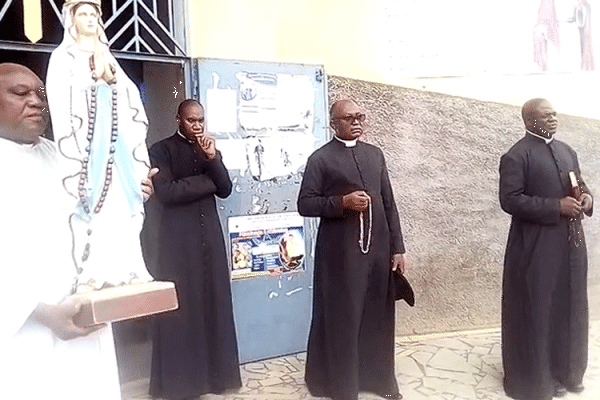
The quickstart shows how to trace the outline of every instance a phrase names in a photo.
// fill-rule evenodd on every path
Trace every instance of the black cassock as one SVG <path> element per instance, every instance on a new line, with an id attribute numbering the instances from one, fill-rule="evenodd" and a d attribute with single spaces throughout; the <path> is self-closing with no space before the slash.
<path id="1" fill-rule="evenodd" d="M 154 180 L 155 193 L 163 208 L 158 228 L 158 262 L 155 279 L 175 282 L 180 306 L 178 310 L 156 317 L 153 329 L 153 346 L 150 388 L 150 394 L 155 397 L 177 399 L 209 393 L 216 393 L 241 386 L 236 335 L 233 316 L 231 291 L 226 251 L 220 222 L 216 207 L 215 195 L 225 199 L 230 193 L 233 186 L 219 153 L 214 160 L 208 161 L 184 138 L 176 134 L 153 145 L 149 151 L 152 166 L 160 169 Z"/>
<path id="2" fill-rule="evenodd" d="M 504 372 L 504 387 L 507 395 L 517 399 L 551 400 L 555 381 L 566 387 L 580 385 L 587 365 L 588 329 L 587 281 L 587 253 L 582 231 L 582 240 L 578 246 L 570 233 L 569 224 L 581 231 L 581 224 L 559 214 L 559 199 L 570 194 L 569 171 L 575 172 L 585 192 L 590 193 L 581 179 L 576 153 L 566 144 L 556 140 L 548 144 L 540 138 L 527 134 L 500 159 L 500 201 L 502 208 L 512 216 L 504 263 L 502 307 L 502 352 Z"/>
<path id="3" fill-rule="evenodd" d="M 358 141 L 355 147 L 346 147 L 344 143 L 334 139 L 313 153 L 308 160 L 298 199 L 298 208 L 300 215 L 320 218 L 315 254 L 313 312 L 308 347 L 305 379 L 310 392 L 316 396 L 326 396 L 335 399 L 356 400 L 359 391 L 393 394 L 399 392 L 394 373 L 394 297 L 391 270 L 391 255 L 397 253 L 405 253 L 398 214 L 383 154 L 377 147 Z M 358 244 L 360 233 L 359 212 L 342 209 L 342 196 L 358 189 L 367 191 L 372 200 L 372 239 L 368 254 L 363 254 Z M 368 210 L 364 215 L 365 237 L 368 230 Z"/>

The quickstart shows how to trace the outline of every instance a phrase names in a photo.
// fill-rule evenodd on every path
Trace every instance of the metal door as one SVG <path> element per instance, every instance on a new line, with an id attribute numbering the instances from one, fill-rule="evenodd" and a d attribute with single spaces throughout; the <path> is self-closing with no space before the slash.
<path id="1" fill-rule="evenodd" d="M 306 347 L 311 315 L 313 262 L 313 252 L 317 223 L 315 219 L 305 219 L 296 214 L 296 201 L 306 160 L 311 153 L 328 140 L 326 81 L 322 66 L 206 59 L 195 59 L 192 74 L 194 96 L 204 104 L 208 131 L 216 136 L 218 148 L 229 171 L 234 187 L 231 196 L 218 204 L 229 258 L 229 267 L 232 278 L 233 304 L 241 363 L 303 351 Z"/>

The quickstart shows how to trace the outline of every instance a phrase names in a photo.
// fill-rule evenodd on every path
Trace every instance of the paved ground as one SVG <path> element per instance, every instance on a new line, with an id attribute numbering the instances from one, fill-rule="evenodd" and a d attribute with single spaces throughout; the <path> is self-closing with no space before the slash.
<path id="1" fill-rule="evenodd" d="M 485 330 L 460 333 L 404 337 L 396 337 L 396 371 L 401 390 L 406 400 L 507 400 L 501 385 L 502 371 L 500 352 L 500 330 Z M 215 399 L 238 400 L 304 400 L 317 399 L 310 396 L 304 383 L 304 372 L 305 353 L 241 365 L 243 386 L 239 391 L 222 396 L 203 396 L 202 400 Z M 586 389 L 582 394 L 568 394 L 563 400 L 596 400 L 600 398 L 600 320 L 593 320 L 590 326 L 589 357 L 588 369 L 584 381 Z M 123 386 L 123 400 L 151 399 L 147 394 L 148 380 L 141 379 Z M 361 393 L 360 400 L 375 400 L 381 397 L 368 393 Z"/>

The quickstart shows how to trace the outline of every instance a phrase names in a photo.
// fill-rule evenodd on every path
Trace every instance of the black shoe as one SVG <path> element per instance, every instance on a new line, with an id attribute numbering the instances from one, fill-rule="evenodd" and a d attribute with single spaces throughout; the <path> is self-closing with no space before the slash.
<path id="1" fill-rule="evenodd" d="M 584 384 L 577 384 L 579 385 L 569 386 L 565 389 L 569 392 L 576 393 L 580 393 L 585 389 L 583 385 Z"/>
<path id="2" fill-rule="evenodd" d="M 563 397 L 567 394 L 567 390 L 566 388 L 559 384 L 555 384 L 553 397 Z"/>

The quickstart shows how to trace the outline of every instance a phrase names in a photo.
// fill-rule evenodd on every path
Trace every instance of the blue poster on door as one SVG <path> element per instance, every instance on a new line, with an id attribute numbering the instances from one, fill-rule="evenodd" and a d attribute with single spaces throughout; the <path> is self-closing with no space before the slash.
<path id="1" fill-rule="evenodd" d="M 232 279 L 264 275 L 278 275 L 282 273 L 295 271 L 304 270 L 305 247 L 304 234 L 304 219 L 297 212 L 250 216 L 230 217 L 228 222 L 231 247 L 232 265 Z"/>

